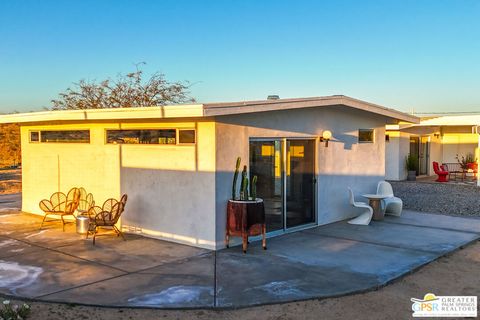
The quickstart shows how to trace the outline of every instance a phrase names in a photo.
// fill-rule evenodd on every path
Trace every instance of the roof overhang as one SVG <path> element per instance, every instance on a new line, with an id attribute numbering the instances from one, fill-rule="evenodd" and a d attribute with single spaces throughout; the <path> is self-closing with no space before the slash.
<path id="1" fill-rule="evenodd" d="M 420 119 L 412 115 L 371 103 L 341 95 L 336 95 L 332 96 L 307 98 L 287 99 L 252 101 L 225 103 L 215 103 L 205 104 L 205 115 L 210 116 L 216 116 L 236 114 L 260 112 L 282 110 L 330 106 L 341 105 L 381 115 L 399 121 L 414 123 L 419 123 Z"/>
<path id="2" fill-rule="evenodd" d="M 422 118 L 420 124 L 417 126 L 476 126 L 480 125 L 480 115 L 476 115 L 444 116 L 429 118 Z"/>
<path id="3" fill-rule="evenodd" d="M 236 102 L 161 106 L 134 108 L 98 109 L 76 110 L 46 111 L 39 112 L 22 113 L 3 115 L 0 118 L 0 123 L 28 123 L 57 121 L 61 122 L 78 121 L 127 120 L 179 118 L 213 117 L 218 116 L 285 110 L 319 107 L 324 107 L 341 105 L 368 112 L 380 115 L 390 119 L 395 123 L 399 121 L 414 123 L 419 123 L 420 119 L 414 116 L 399 111 L 363 101 L 340 95 L 332 96 L 308 98 L 270 100 Z"/>
<path id="4" fill-rule="evenodd" d="M 109 120 L 122 120 L 127 119 L 131 120 L 142 119 L 181 118 L 192 117 L 203 117 L 203 104 L 193 104 L 191 105 L 176 105 L 132 108 L 91 109 L 81 110 L 70 110 L 48 111 L 25 113 L 10 114 L 0 116 L 0 123 L 24 123 L 37 122 L 60 121 L 81 121 L 90 120 L 94 121 Z"/>
<path id="5" fill-rule="evenodd" d="M 467 128 L 473 132 L 477 132 L 480 125 L 480 114 L 472 114 L 470 115 L 455 115 L 445 116 L 427 117 L 423 117 L 420 119 L 420 123 L 412 123 L 400 122 L 397 124 L 387 125 L 386 128 L 387 131 L 396 131 L 415 132 L 415 130 L 425 129 L 429 128 L 433 130 L 440 130 L 441 127 L 458 127 Z"/>

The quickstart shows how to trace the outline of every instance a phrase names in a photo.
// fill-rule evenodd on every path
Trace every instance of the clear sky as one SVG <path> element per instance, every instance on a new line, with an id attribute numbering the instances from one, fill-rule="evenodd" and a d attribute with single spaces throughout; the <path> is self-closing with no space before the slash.
<path id="1" fill-rule="evenodd" d="M 134 63 L 148 62 L 144 69 L 147 73 L 157 71 L 164 72 L 170 81 L 187 80 L 195 83 L 191 93 L 199 102 L 230 101 L 265 98 L 270 94 L 277 94 L 284 98 L 343 94 L 406 111 L 480 111 L 480 1 L 447 0 L 353 1 L 271 1 L 263 0 L 131 1 L 52 1 L 0 0 L 0 112 L 39 110 L 50 105 L 50 100 L 79 79 L 102 79 L 134 70 Z"/>

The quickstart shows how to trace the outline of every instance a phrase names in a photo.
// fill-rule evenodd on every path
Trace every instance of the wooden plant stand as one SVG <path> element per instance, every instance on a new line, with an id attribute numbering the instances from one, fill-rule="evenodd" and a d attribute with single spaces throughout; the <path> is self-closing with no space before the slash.
<path id="1" fill-rule="evenodd" d="M 230 236 L 237 236 L 242 237 L 242 244 L 243 252 L 246 253 L 248 245 L 248 237 L 253 236 L 262 235 L 262 246 L 265 251 L 266 249 L 266 231 L 264 201 L 258 198 L 255 200 L 248 201 L 234 200 L 229 200 L 227 206 L 227 220 L 225 242 L 227 249 L 229 246 L 229 242 Z"/>

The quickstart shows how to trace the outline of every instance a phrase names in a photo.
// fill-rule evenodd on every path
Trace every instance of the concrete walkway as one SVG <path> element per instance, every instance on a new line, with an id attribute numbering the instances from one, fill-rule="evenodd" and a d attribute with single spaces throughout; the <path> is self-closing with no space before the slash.
<path id="1" fill-rule="evenodd" d="M 0 294 L 50 301 L 109 306 L 142 306 L 162 308 L 188 308 L 237 307 L 342 295 L 376 288 L 480 237 L 480 220 L 418 213 L 405 211 L 401 218 L 387 217 L 384 222 L 374 222 L 369 226 L 355 226 L 342 222 L 268 239 L 268 251 L 263 251 L 258 243 L 251 244 L 248 254 L 244 255 L 239 247 L 213 252 L 207 250 L 131 235 L 124 241 L 116 237 L 99 237 L 96 245 L 74 233 L 73 224 L 62 233 L 60 224 L 52 223 L 39 232 L 40 217 L 4 210 L 0 215 Z"/>

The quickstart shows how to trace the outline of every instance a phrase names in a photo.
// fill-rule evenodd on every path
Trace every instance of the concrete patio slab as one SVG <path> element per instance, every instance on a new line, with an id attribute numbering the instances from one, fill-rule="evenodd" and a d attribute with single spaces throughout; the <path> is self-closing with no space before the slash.
<path id="1" fill-rule="evenodd" d="M 20 212 L 15 212 L 9 211 L 7 212 L 0 212 L 0 232 L 5 231 L 18 231 L 22 229 L 35 228 L 40 228 L 41 219 L 37 216 L 29 214 L 23 214 Z"/>
<path id="2" fill-rule="evenodd" d="M 368 226 L 356 225 L 351 225 L 346 222 L 340 222 L 308 230 L 304 232 L 342 239 L 346 239 L 378 244 L 396 248 L 412 249 L 443 254 L 468 243 L 478 238 L 479 234 L 476 233 L 453 231 L 435 228 L 402 224 L 373 221 Z"/>
<path id="3" fill-rule="evenodd" d="M 152 272 L 133 273 L 119 277 L 59 293 L 43 297 L 46 301 L 80 302 L 88 304 L 112 306 L 132 306 L 170 308 L 214 307 L 214 253 L 208 254 L 166 264 Z"/>
<path id="4" fill-rule="evenodd" d="M 39 224 L 24 226 L 25 227 L 20 226 L 12 232 L 5 232 L 5 229 L 0 234 L 7 237 L 12 238 L 46 248 L 55 248 L 81 242 L 85 237 L 75 233 L 75 228 L 73 224 L 66 225 L 64 233 L 62 230 L 61 223 L 56 224 L 51 224 L 42 228 L 40 231 Z"/>
<path id="5" fill-rule="evenodd" d="M 47 249 L 43 249 L 32 253 L 3 259 L 0 262 L 0 292 L 6 294 L 19 296 L 33 298 L 83 285 L 94 282 L 118 276 L 125 273 L 118 270 L 108 267 L 96 264 Z"/>
<path id="6" fill-rule="evenodd" d="M 22 241 L 17 240 L 0 236 L 0 259 L 10 257 L 21 254 L 25 254 L 42 249 L 40 247 L 31 245 Z"/>
<path id="7" fill-rule="evenodd" d="M 373 222 L 368 226 L 357 226 L 340 222 L 268 239 L 268 250 L 264 252 L 259 242 L 252 242 L 245 256 L 239 246 L 215 252 L 129 234 L 126 241 L 110 236 L 99 238 L 96 246 L 88 239 L 76 234 L 72 224 L 63 233 L 60 224 L 53 223 L 42 230 L 37 230 L 42 217 L 24 214 L 0 213 L 0 293 L 49 301 L 111 306 L 174 308 L 187 308 L 236 307 L 342 295 L 376 288 L 480 237 L 477 227 L 480 220 L 407 212 L 401 217 L 387 217 L 384 222 Z"/>
<path id="8" fill-rule="evenodd" d="M 57 250 L 64 253 L 87 260 L 109 265 L 127 272 L 139 271 L 157 266 L 161 264 L 201 254 L 208 252 L 208 250 L 147 238 L 139 236 L 131 239 L 131 235 L 126 234 L 127 241 L 123 241 L 119 237 L 97 238 L 95 247 L 90 240 L 85 241 L 81 241 L 58 248 Z"/>
<path id="9" fill-rule="evenodd" d="M 217 256 L 217 284 L 216 307 L 234 307 L 249 306 L 268 303 L 275 303 L 299 300 L 317 297 L 324 297 L 343 294 L 377 286 L 378 282 L 376 276 L 369 274 L 360 276 L 356 273 L 350 271 L 346 268 L 342 270 L 332 267 L 319 265 L 315 266 L 306 264 L 271 254 L 249 255 L 247 259 L 241 253 L 219 252 Z"/>
<path id="10" fill-rule="evenodd" d="M 480 233 L 480 218 L 474 218 L 472 217 L 468 218 L 457 216 L 451 216 L 439 214 L 435 214 L 421 213 L 409 210 L 403 210 L 401 217 L 385 216 L 384 222 L 396 223 L 401 224 L 420 226 L 444 229 L 448 230 L 468 232 Z"/>
<path id="11" fill-rule="evenodd" d="M 316 267 L 321 266 L 344 270 L 349 272 L 374 275 L 377 281 L 382 283 L 389 280 L 393 277 L 397 277 L 435 258 L 438 254 L 409 249 L 397 248 L 351 240 L 328 237 L 305 232 L 301 232 L 287 235 L 281 238 L 274 238 L 269 241 L 269 248 L 267 253 L 288 259 L 294 262 L 301 263 Z M 261 247 L 256 247 L 251 252 L 261 254 Z"/>

